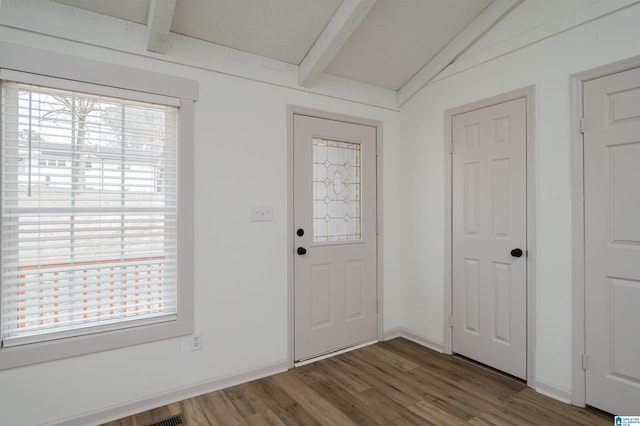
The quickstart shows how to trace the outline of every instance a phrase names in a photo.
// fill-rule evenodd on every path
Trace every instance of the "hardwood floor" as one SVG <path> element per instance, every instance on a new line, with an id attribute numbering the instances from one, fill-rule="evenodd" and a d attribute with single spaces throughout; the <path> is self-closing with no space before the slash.
<path id="1" fill-rule="evenodd" d="M 441 354 L 404 339 L 398 338 L 323 360 L 276 375 L 183 401 L 105 424 L 109 426 L 146 426 L 180 413 L 186 425 L 429 425 L 612 425 L 612 416 L 591 408 L 584 409 L 566 404 L 544 396 L 526 387 L 523 382 L 460 358 Z"/>

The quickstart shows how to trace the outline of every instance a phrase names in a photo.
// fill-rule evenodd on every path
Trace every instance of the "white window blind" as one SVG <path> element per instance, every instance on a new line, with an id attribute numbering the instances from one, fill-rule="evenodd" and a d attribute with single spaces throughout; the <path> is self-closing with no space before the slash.
<path id="1" fill-rule="evenodd" d="M 178 108 L 174 105 L 148 102 L 149 95 L 118 91 L 120 98 L 5 80 L 1 84 L 2 173 L 1 224 L 1 339 L 5 347 L 177 319 L 177 244 Z"/>

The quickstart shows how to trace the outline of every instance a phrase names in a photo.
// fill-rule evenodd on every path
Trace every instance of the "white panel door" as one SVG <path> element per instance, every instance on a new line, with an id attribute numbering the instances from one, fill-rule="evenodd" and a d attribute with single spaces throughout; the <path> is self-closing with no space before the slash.
<path id="1" fill-rule="evenodd" d="M 294 114 L 294 235 L 295 251 L 294 298 L 294 352 L 295 362 L 377 339 L 377 264 L 376 221 L 376 129 L 372 127 Z"/>
<path id="2" fill-rule="evenodd" d="M 584 146 L 585 230 L 585 319 L 587 364 L 586 379 L 586 403 L 614 414 L 635 415 L 640 414 L 640 69 L 635 69 L 584 83 L 584 107 L 585 123 Z"/>
<path id="3" fill-rule="evenodd" d="M 526 100 L 522 98 L 452 116 L 452 130 L 454 149 L 452 164 L 453 275 L 453 351 L 520 378 L 526 379 L 526 243 Z"/>

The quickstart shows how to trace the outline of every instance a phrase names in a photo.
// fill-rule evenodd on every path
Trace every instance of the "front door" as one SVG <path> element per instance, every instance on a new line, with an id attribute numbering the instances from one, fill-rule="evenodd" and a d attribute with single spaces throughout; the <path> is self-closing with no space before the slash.
<path id="1" fill-rule="evenodd" d="M 293 123 L 294 141 L 294 244 L 295 249 L 294 298 L 294 361 L 304 360 L 377 339 L 377 291 L 376 194 L 376 127 L 367 126 L 295 114 Z"/>
<path id="2" fill-rule="evenodd" d="M 526 379 L 526 347 L 527 291 L 526 268 L 527 256 L 526 211 L 526 99 L 522 98 L 452 116 L 453 149 L 452 170 L 452 193 L 453 251 L 452 255 L 453 321 L 452 351 L 521 378 Z"/>
<path id="3" fill-rule="evenodd" d="M 637 416 L 640 412 L 640 142 L 640 68 L 584 82 L 584 125 L 585 253 L 585 328 L 587 364 L 586 377 L 586 403 L 615 414 Z"/>

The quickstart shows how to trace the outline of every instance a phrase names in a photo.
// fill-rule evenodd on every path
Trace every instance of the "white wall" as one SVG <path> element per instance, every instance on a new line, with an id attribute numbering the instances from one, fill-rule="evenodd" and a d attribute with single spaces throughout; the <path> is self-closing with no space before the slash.
<path id="1" fill-rule="evenodd" d="M 196 328 L 204 333 L 204 350 L 189 353 L 184 339 L 174 339 L 0 372 L 0 424 L 23 425 L 55 422 L 153 398 L 162 399 L 162 395 L 265 368 L 282 368 L 287 358 L 287 104 L 292 104 L 383 121 L 384 272 L 385 332 L 403 328 L 428 341 L 443 344 L 444 284 L 443 280 L 444 236 L 443 122 L 444 110 L 529 85 L 535 85 L 537 249 L 537 380 L 567 394 L 571 389 L 571 235 L 569 162 L 569 74 L 640 54 L 640 5 L 636 5 L 486 62 L 451 73 L 426 87 L 398 112 L 189 67 L 0 26 L 0 40 L 194 79 L 200 83 L 200 99 L 196 105 L 195 184 L 195 258 Z M 274 222 L 251 223 L 248 209 L 257 202 L 274 204 Z M 523 26 L 528 14 L 519 14 L 495 27 L 505 35 Z M 45 26 L 65 25 L 44 15 L 34 20 Z M 529 0 L 522 4 L 535 10 L 549 5 Z M 182 39 L 180 55 L 189 56 L 189 44 Z M 195 53 L 203 54 L 201 43 Z"/>
<path id="2" fill-rule="evenodd" d="M 400 168 L 398 112 L 317 95 L 90 46 L 0 27 L 0 40 L 193 79 L 199 82 L 199 100 L 196 104 L 195 137 L 195 279 L 196 329 L 203 332 L 204 349 L 190 353 L 185 339 L 175 339 L 67 359 L 0 372 L 0 425 L 28 425 L 60 421 L 156 397 L 161 400 L 163 394 L 261 369 L 286 368 L 287 355 L 287 104 L 297 105 L 383 121 L 384 162 L 385 276 L 385 330 L 401 326 L 398 269 L 400 222 L 396 206 L 401 205 L 397 172 Z M 263 203 L 273 204 L 274 222 L 250 222 L 250 205 Z"/>
<path id="3" fill-rule="evenodd" d="M 444 344 L 444 204 L 444 112 L 448 109 L 535 84 L 535 152 L 537 236 L 536 267 L 537 293 L 537 324 L 536 381 L 559 396 L 571 398 L 572 303 L 570 169 L 570 109 L 569 78 L 572 74 L 640 54 L 640 4 L 632 6 L 500 56 L 454 73 L 445 71 L 445 76 L 427 86 L 401 109 L 401 129 L 405 186 L 403 195 L 409 207 L 403 216 L 404 326 L 420 337 L 438 344 Z M 537 9 L 548 7 L 544 2 L 527 1 L 522 5 L 531 13 L 518 13 L 508 17 L 493 30 L 502 35 L 517 34 L 517 28 L 528 28 L 527 17 L 543 14 Z M 490 47 L 500 43 L 493 39 Z M 472 52 L 479 58 L 483 52 Z"/>

